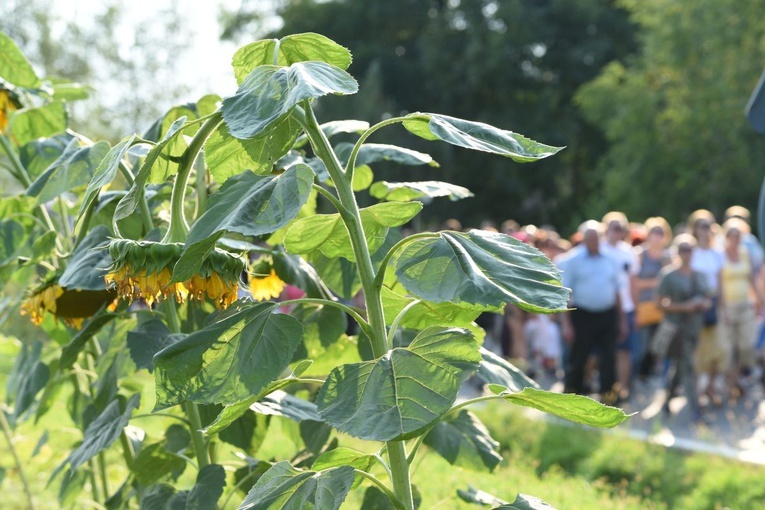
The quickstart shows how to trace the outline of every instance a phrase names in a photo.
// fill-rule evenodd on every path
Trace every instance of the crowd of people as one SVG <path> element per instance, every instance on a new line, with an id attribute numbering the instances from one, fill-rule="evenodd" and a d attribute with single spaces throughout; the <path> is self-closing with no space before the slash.
<path id="1" fill-rule="evenodd" d="M 498 228 L 486 223 L 481 228 L 496 229 L 539 248 L 561 270 L 563 284 L 571 290 L 568 312 L 556 315 L 533 315 L 509 305 L 503 316 L 485 314 L 477 321 L 487 331 L 486 346 L 519 363 L 532 375 L 546 373 L 564 380 L 564 391 L 597 396 L 606 404 L 622 404 L 628 401 L 634 384 L 655 376 L 666 380 L 667 396 L 664 411 L 670 413 L 669 400 L 683 392 L 694 420 L 701 420 L 705 406 L 719 406 L 742 396 L 761 377 L 761 315 L 765 285 L 764 252 L 750 228 L 750 212 L 742 206 L 730 206 L 720 224 L 709 210 L 694 211 L 685 223 L 671 227 L 665 219 L 653 216 L 642 223 L 629 223 L 624 213 L 610 212 L 600 221 L 586 220 L 568 240 L 549 227 L 521 226 L 509 219 Z M 447 228 L 456 228 L 453 219 Z"/>

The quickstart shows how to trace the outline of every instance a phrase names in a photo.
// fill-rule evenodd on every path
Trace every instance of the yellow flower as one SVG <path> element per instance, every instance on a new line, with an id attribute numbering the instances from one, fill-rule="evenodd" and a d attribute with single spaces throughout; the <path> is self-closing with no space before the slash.
<path id="1" fill-rule="evenodd" d="M 29 315 L 32 323 L 38 326 L 42 323 L 46 310 L 54 314 L 57 308 L 56 303 L 56 299 L 64 293 L 64 289 L 56 284 L 52 284 L 37 292 L 25 299 L 21 306 L 21 315 Z"/>
<path id="2" fill-rule="evenodd" d="M 276 274 L 275 270 L 272 267 L 269 274 L 264 277 L 260 277 L 256 276 L 251 278 L 249 284 L 249 288 L 254 300 L 258 301 L 262 301 L 274 298 L 278 298 L 284 288 L 285 284 Z"/>

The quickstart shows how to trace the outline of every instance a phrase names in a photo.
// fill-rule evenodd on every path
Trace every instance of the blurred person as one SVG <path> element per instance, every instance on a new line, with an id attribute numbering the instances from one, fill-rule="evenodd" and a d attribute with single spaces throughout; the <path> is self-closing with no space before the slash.
<path id="1" fill-rule="evenodd" d="M 449 218 L 443 222 L 441 229 L 446 230 L 460 232 L 464 229 L 460 221 L 454 218 Z"/>
<path id="2" fill-rule="evenodd" d="M 759 274 L 763 266 L 765 259 L 765 253 L 760 242 L 757 238 L 751 231 L 751 224 L 750 213 L 748 209 L 742 206 L 735 205 L 726 209 L 724 217 L 725 221 L 735 218 L 742 220 L 747 226 L 747 232 L 742 232 L 741 244 L 747 249 L 753 268 L 755 275 Z"/>
<path id="3" fill-rule="evenodd" d="M 657 303 L 664 313 L 664 320 L 672 322 L 678 326 L 677 332 L 669 346 L 666 357 L 673 361 L 673 371 L 667 385 L 667 399 L 663 408 L 665 414 L 670 412 L 669 402 L 677 393 L 677 389 L 682 385 L 694 422 L 702 417 L 696 387 L 693 355 L 703 323 L 703 315 L 712 305 L 707 284 L 708 281 L 704 274 L 692 268 L 691 262 L 696 246 L 696 239 L 688 234 L 680 234 L 673 242 L 677 252 L 677 261 L 662 271 L 657 293 Z"/>
<path id="4" fill-rule="evenodd" d="M 620 299 L 621 270 L 613 258 L 604 254 L 601 249 L 602 224 L 591 219 L 579 227 L 583 241 L 582 245 L 574 249 L 563 259 L 559 261 L 563 270 L 563 285 L 571 289 L 570 305 L 573 309 L 562 316 L 562 336 L 571 349 L 565 379 L 565 391 L 584 394 L 584 384 L 585 366 L 591 353 L 597 348 L 600 359 L 599 364 L 601 401 L 615 405 L 617 396 L 614 390 L 616 382 L 615 367 L 615 347 L 621 332 L 626 329 Z"/>
<path id="5" fill-rule="evenodd" d="M 510 235 L 520 230 L 520 226 L 518 222 L 512 219 L 508 219 L 503 221 L 500 228 L 501 232 L 507 235 Z"/>
<path id="6" fill-rule="evenodd" d="M 528 341 L 531 358 L 531 363 L 535 370 L 539 372 L 544 372 L 550 375 L 556 375 L 562 353 L 561 348 L 561 338 L 560 329 L 551 316 L 546 314 L 530 314 L 523 327 L 524 335 Z"/>
<path id="7" fill-rule="evenodd" d="M 689 217 L 686 227 L 695 238 L 697 244 L 693 251 L 691 262 L 691 268 L 704 274 L 707 281 L 707 287 L 712 300 L 712 306 L 704 313 L 703 326 L 700 333 L 695 355 L 695 366 L 703 392 L 716 404 L 720 404 L 720 398 L 715 388 L 721 386 L 719 378 L 725 369 L 726 351 L 720 343 L 717 331 L 717 310 L 719 286 L 719 275 L 723 265 L 723 258 L 722 253 L 713 247 L 716 225 L 714 216 L 709 210 L 700 209 L 692 213 Z"/>
<path id="8" fill-rule="evenodd" d="M 606 231 L 603 249 L 604 254 L 613 258 L 616 262 L 620 270 L 620 301 L 623 313 L 627 323 L 627 332 L 617 345 L 616 356 L 616 369 L 618 385 L 619 399 L 628 399 L 631 380 L 633 357 L 633 353 L 638 342 L 635 321 L 635 304 L 632 293 L 633 282 L 640 270 L 638 257 L 633 247 L 625 241 L 629 234 L 627 217 L 622 213 L 614 211 L 605 215 L 603 221 Z"/>
<path id="9" fill-rule="evenodd" d="M 730 394 L 733 398 L 741 396 L 744 391 L 739 379 L 741 375 L 749 375 L 755 358 L 755 336 L 757 332 L 757 316 L 760 312 L 761 299 L 757 288 L 755 269 L 748 250 L 742 244 L 742 239 L 749 229 L 748 225 L 742 219 L 734 217 L 726 221 L 723 225 L 724 240 L 723 263 L 719 278 L 720 287 L 719 298 L 719 320 L 718 329 L 719 341 L 726 351 L 728 371 L 727 383 Z"/>
<path id="10" fill-rule="evenodd" d="M 490 219 L 485 219 L 481 221 L 480 226 L 480 230 L 481 230 L 498 233 L 499 232 L 494 221 Z"/>
<path id="11" fill-rule="evenodd" d="M 671 229 L 667 221 L 661 217 L 653 217 L 647 219 L 644 225 L 647 232 L 645 241 L 637 250 L 640 268 L 633 282 L 633 299 L 636 304 L 636 326 L 638 330 L 638 342 L 634 349 L 633 366 L 638 375 L 643 379 L 650 375 L 657 361 L 649 349 L 649 343 L 655 332 L 662 318 L 662 313 L 657 304 L 656 295 L 659 283 L 661 270 L 671 262 L 670 254 L 667 248 L 672 239 Z"/>

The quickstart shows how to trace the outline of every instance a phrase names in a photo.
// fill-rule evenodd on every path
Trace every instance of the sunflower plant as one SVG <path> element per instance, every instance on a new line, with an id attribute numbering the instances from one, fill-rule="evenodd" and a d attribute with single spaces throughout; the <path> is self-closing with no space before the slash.
<path id="1" fill-rule="evenodd" d="M 496 443 L 468 406 L 493 399 L 529 407 L 592 426 L 613 427 L 626 419 L 625 413 L 585 397 L 545 392 L 513 365 L 484 349 L 476 317 L 512 304 L 535 314 L 565 311 L 568 295 L 554 266 L 536 249 L 505 235 L 483 231 L 400 233 L 431 198 L 468 198 L 470 191 L 445 182 L 376 182 L 373 169 L 379 161 L 437 166 L 429 154 L 369 140 L 385 128 L 401 127 L 416 137 L 495 154 L 523 164 L 548 157 L 561 150 L 489 125 L 432 113 L 413 113 L 372 124 L 358 121 L 319 122 L 313 104 L 323 96 L 355 94 L 359 86 L 347 71 L 352 59 L 349 50 L 318 34 L 307 33 L 249 43 L 233 55 L 233 73 L 240 87 L 231 97 L 205 96 L 196 102 L 172 108 L 145 133 L 128 136 L 113 146 L 67 130 L 68 102 L 85 97 L 87 88 L 39 77 L 9 37 L 0 34 L 0 122 L 3 163 L 21 192 L 0 199 L 4 240 L 0 274 L 7 293 L 29 286 L 20 310 L 43 330 L 42 340 L 24 346 L 9 381 L 8 403 L 0 414 L 9 442 L 15 425 L 46 413 L 58 395 L 68 395 L 70 415 L 83 437 L 49 478 L 59 484 L 63 507 L 88 499 L 105 508 L 148 508 L 335 509 L 351 498 L 365 508 L 413 509 L 428 499 L 412 486 L 411 465 L 424 448 L 457 465 L 490 472 L 501 460 Z M 456 402 L 462 385 L 472 376 L 488 384 L 481 397 Z M 519 494 L 515 508 L 542 507 L 536 499 Z M 153 393 L 138 392 L 140 377 L 152 380 Z M 114 456 L 125 460 L 115 485 Z M 485 503 L 474 490 L 460 496 Z M 285 287 L 298 291 L 285 301 Z M 21 478 L 24 464 L 14 452 Z"/>

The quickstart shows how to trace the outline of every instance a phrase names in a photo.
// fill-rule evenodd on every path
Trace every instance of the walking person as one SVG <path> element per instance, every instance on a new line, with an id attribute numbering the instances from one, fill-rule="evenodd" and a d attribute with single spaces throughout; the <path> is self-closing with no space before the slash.
<path id="1" fill-rule="evenodd" d="M 606 228 L 605 241 L 602 249 L 605 254 L 614 258 L 620 271 L 619 298 L 621 306 L 627 325 L 627 332 L 616 345 L 616 369 L 618 386 L 617 390 L 619 400 L 628 400 L 632 375 L 632 368 L 634 352 L 638 341 L 635 320 L 635 303 L 633 299 L 632 290 L 634 280 L 640 269 L 637 254 L 632 245 L 626 242 L 625 238 L 629 235 L 629 226 L 627 218 L 622 212 L 614 211 L 606 214 L 603 219 L 603 224 Z"/>
<path id="2" fill-rule="evenodd" d="M 740 379 L 741 375 L 749 375 L 755 358 L 755 337 L 757 329 L 757 316 L 760 312 L 761 301 L 756 283 L 756 271 L 748 249 L 742 245 L 742 237 L 748 232 L 749 226 L 740 218 L 731 218 L 724 223 L 723 228 L 724 235 L 723 266 L 720 272 L 719 315 L 718 333 L 720 344 L 725 347 L 728 368 L 727 381 L 729 393 L 732 398 L 739 398 L 744 392 Z"/>
<path id="3" fill-rule="evenodd" d="M 562 316 L 562 332 L 564 339 L 571 347 L 565 381 L 565 391 L 582 394 L 586 393 L 584 386 L 585 365 L 591 353 L 597 348 L 599 359 L 599 371 L 601 399 L 604 403 L 615 404 L 617 399 L 615 388 L 616 379 L 615 366 L 615 349 L 617 341 L 627 328 L 619 299 L 620 270 L 614 259 L 601 251 L 602 224 L 592 220 L 581 225 L 579 230 L 583 238 L 583 244 L 572 251 L 562 262 L 563 271 L 563 285 L 571 289 L 570 306 L 574 309 Z"/>
<path id="4" fill-rule="evenodd" d="M 708 294 L 707 280 L 703 273 L 693 270 L 691 266 L 692 255 L 696 244 L 694 237 L 687 234 L 681 234 L 675 238 L 674 245 L 677 251 L 677 262 L 664 271 L 659 284 L 657 300 L 659 306 L 664 312 L 664 321 L 668 321 L 678 327 L 667 351 L 667 358 L 673 362 L 673 371 L 668 381 L 667 398 L 664 407 L 665 414 L 670 412 L 669 402 L 677 393 L 678 388 L 682 386 L 694 421 L 698 421 L 701 417 L 694 370 L 694 352 L 703 324 L 703 313 L 713 305 Z"/>
<path id="5" fill-rule="evenodd" d="M 649 349 L 649 344 L 662 318 L 662 313 L 657 304 L 657 291 L 660 279 L 660 271 L 672 262 L 667 248 L 672 240 L 671 230 L 666 220 L 661 217 L 653 217 L 646 220 L 645 225 L 647 231 L 646 240 L 639 246 L 638 253 L 640 268 L 634 281 L 633 292 L 633 298 L 636 303 L 636 326 L 638 330 L 638 341 L 634 351 L 633 366 L 639 377 L 644 380 L 652 373 L 657 361 Z"/>
<path id="6" fill-rule="evenodd" d="M 721 345 L 717 331 L 718 322 L 717 311 L 717 304 L 719 289 L 719 276 L 723 263 L 723 257 L 721 252 L 714 248 L 714 236 L 713 229 L 716 225 L 714 217 L 710 211 L 701 209 L 691 214 L 688 221 L 688 225 L 698 244 L 693 251 L 691 262 L 691 268 L 705 275 L 712 302 L 712 306 L 704 314 L 703 325 L 695 355 L 696 370 L 699 377 L 699 386 L 713 404 L 718 405 L 722 402 L 717 389 L 721 385 L 719 379 L 725 371 L 726 357 L 726 351 Z"/>

